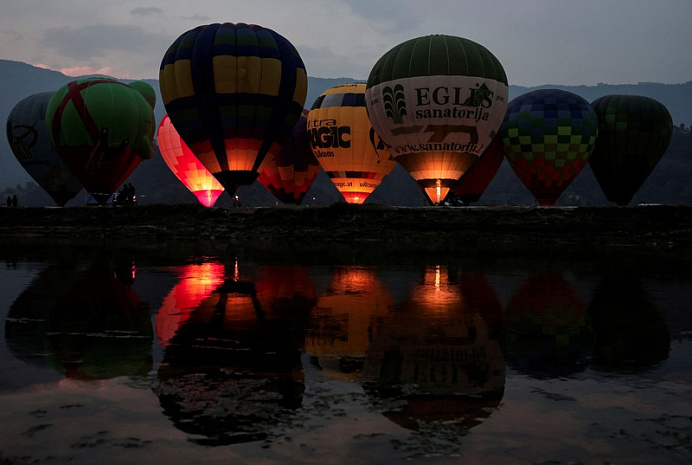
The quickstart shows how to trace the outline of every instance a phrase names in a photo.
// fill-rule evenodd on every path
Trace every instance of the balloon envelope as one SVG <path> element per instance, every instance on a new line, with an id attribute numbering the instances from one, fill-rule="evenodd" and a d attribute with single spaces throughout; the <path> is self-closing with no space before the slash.
<path id="1" fill-rule="evenodd" d="M 60 157 L 51 144 L 45 121 L 47 105 L 54 92 L 43 92 L 29 96 L 17 103 L 10 113 L 7 122 L 7 138 L 13 153 L 21 165 L 34 180 L 48 193 L 58 206 L 63 206 L 81 190 L 82 186 Z"/>
<path id="2" fill-rule="evenodd" d="M 599 133 L 592 157 L 589 162 L 594 175 L 609 201 L 622 205 L 628 204 L 663 156 L 671 140 L 673 127 L 672 117 L 664 105 L 649 97 L 626 95 L 607 95 L 593 101 L 592 105 L 598 117 L 599 125 Z"/>
<path id="3" fill-rule="evenodd" d="M 496 174 L 505 158 L 503 142 L 497 134 L 489 146 L 479 158 L 460 179 L 454 188 L 453 192 L 457 199 L 466 205 L 478 201 Z"/>
<path id="4" fill-rule="evenodd" d="M 296 124 L 293 131 L 278 153 L 272 156 L 268 155 L 261 166 L 258 180 L 263 185 L 280 201 L 291 204 L 300 204 L 320 171 L 320 166 L 311 149 L 307 131 L 307 110 L 303 110 L 303 113 Z"/>
<path id="5" fill-rule="evenodd" d="M 297 51 L 289 41 L 272 30 L 255 25 L 223 23 L 201 26 L 183 33 L 168 49 L 161 63 L 159 80 L 163 102 L 171 120 L 183 139 L 203 164 L 221 183 L 232 196 L 238 186 L 250 184 L 257 178 L 260 165 L 267 154 L 276 154 L 293 129 L 303 109 L 307 90 L 307 77 L 304 65 Z"/>
<path id="6" fill-rule="evenodd" d="M 49 101 L 46 113 L 46 122 L 51 140 L 58 154 L 85 188 L 100 204 L 104 204 L 144 159 L 153 157 L 153 137 L 156 126 L 153 109 L 140 91 L 114 79 L 106 78 L 86 78 L 73 81 L 57 90 Z"/>
<path id="7" fill-rule="evenodd" d="M 362 204 L 396 165 L 381 139 L 376 135 L 368 117 L 365 105 L 365 83 L 339 85 L 331 88 L 317 98 L 308 115 L 308 131 L 313 152 L 321 166 L 348 203 Z"/>
<path id="8" fill-rule="evenodd" d="M 542 206 L 551 206 L 574 179 L 586 164 L 593 150 L 598 130 L 597 116 L 590 104 L 581 97 L 570 92 L 554 89 L 541 89 L 521 95 L 510 102 L 501 129 L 501 134 L 507 159 L 517 175 Z"/>
<path id="9" fill-rule="evenodd" d="M 157 140 L 162 157 L 167 165 L 178 179 L 192 192 L 201 204 L 211 208 L 225 189 L 202 164 L 183 141 L 170 121 L 168 115 L 164 115 L 158 127 Z"/>
<path id="10" fill-rule="evenodd" d="M 507 106 L 508 82 L 503 67 L 494 55 L 481 45 L 464 38 L 442 35 L 433 35 L 410 40 L 398 45 L 381 57 L 370 72 L 366 93 L 366 103 L 370 119 L 375 130 L 390 147 L 391 154 L 413 177 L 434 203 L 439 203 L 488 146 L 499 128 Z"/>

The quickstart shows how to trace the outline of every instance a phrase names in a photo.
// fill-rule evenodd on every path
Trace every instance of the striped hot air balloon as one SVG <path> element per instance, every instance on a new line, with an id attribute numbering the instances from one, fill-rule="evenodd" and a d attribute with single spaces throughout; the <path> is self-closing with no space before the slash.
<path id="1" fill-rule="evenodd" d="M 263 185 L 281 202 L 299 205 L 316 178 L 320 170 L 320 166 L 311 149 L 307 129 L 307 110 L 303 110 L 303 113 L 299 119 L 293 131 L 278 153 L 273 156 L 267 156 L 261 166 L 258 180 Z"/>
<path id="2" fill-rule="evenodd" d="M 368 118 L 365 102 L 365 83 L 341 84 L 329 89 L 317 98 L 308 115 L 308 131 L 313 152 L 322 168 L 348 203 L 362 204 L 392 170 L 396 165 L 381 139 L 376 134 Z"/>
<path id="3" fill-rule="evenodd" d="M 162 98 L 168 114 L 179 134 L 202 163 L 233 196 L 239 185 L 251 184 L 257 178 L 260 165 L 268 154 L 275 155 L 292 131 L 303 109 L 307 90 L 307 77 L 304 65 L 297 51 L 287 39 L 272 30 L 256 25 L 224 23 L 216 23 L 197 27 L 184 33 L 169 47 L 162 60 L 159 77 Z"/>
<path id="4" fill-rule="evenodd" d="M 174 174 L 195 196 L 200 203 L 207 207 L 213 206 L 218 198 L 223 193 L 224 188 L 202 164 L 186 145 L 173 126 L 168 115 L 164 115 L 158 127 L 157 140 L 162 157 L 169 168 Z"/>

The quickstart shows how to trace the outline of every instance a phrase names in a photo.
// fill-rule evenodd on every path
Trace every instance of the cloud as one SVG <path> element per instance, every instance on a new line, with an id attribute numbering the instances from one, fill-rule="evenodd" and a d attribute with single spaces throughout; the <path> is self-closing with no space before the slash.
<path id="1" fill-rule="evenodd" d="M 39 43 L 42 47 L 53 48 L 61 55 L 76 59 L 87 59 L 100 56 L 106 51 L 118 50 L 122 51 L 131 50 L 138 50 L 151 41 L 152 36 L 139 27 L 127 25 L 113 25 L 98 24 L 94 25 L 88 25 L 78 29 L 74 29 L 70 27 L 51 28 L 46 30 Z"/>
<path id="2" fill-rule="evenodd" d="M 140 7 L 130 10 L 130 14 L 138 16 L 143 16 L 152 15 L 163 14 L 163 10 L 159 8 L 155 7 Z"/>

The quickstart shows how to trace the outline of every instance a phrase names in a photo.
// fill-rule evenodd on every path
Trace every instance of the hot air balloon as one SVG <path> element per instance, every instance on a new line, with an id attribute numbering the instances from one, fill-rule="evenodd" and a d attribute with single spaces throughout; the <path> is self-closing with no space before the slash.
<path id="1" fill-rule="evenodd" d="M 290 42 L 272 30 L 255 25 L 223 23 L 216 23 L 197 27 L 184 33 L 169 47 L 161 63 L 159 80 L 163 102 L 171 120 L 185 142 L 209 171 L 214 175 L 230 194 L 234 195 L 239 186 L 253 183 L 267 154 L 276 155 L 295 127 L 304 105 L 307 89 L 307 75 L 299 54 Z"/>
<path id="2" fill-rule="evenodd" d="M 102 206 L 136 168 L 140 162 L 153 156 L 153 138 L 156 127 L 155 118 L 152 105 L 139 90 L 111 78 L 92 77 L 73 81 L 57 90 L 50 100 L 46 112 L 46 122 L 51 140 L 56 151 L 84 187 Z"/>
<path id="3" fill-rule="evenodd" d="M 82 186 L 62 160 L 51 144 L 45 123 L 46 109 L 53 92 L 43 92 L 29 96 L 17 103 L 10 113 L 6 125 L 8 141 L 13 153 L 21 165 L 36 182 L 48 193 L 58 206 L 63 206 L 81 190 Z"/>
<path id="4" fill-rule="evenodd" d="M 396 165 L 381 139 L 376 135 L 368 117 L 365 105 L 365 83 L 352 83 L 335 86 L 329 89 L 317 98 L 308 115 L 308 131 L 313 152 L 321 166 L 347 202 L 361 205 Z"/>
<path id="5" fill-rule="evenodd" d="M 521 95 L 510 102 L 501 129 L 501 134 L 507 159 L 516 174 L 533 195 L 541 206 L 552 206 L 586 164 L 593 150 L 598 130 L 598 122 L 596 114 L 590 104 L 581 97 L 570 92 L 554 89 L 541 89 Z"/>
<path id="6" fill-rule="evenodd" d="M 395 47 L 381 57 L 370 72 L 366 93 L 366 103 L 370 119 L 375 130 L 390 147 L 391 155 L 411 174 L 433 203 L 438 204 L 488 146 L 499 128 L 507 106 L 508 84 L 504 69 L 495 56 L 484 47 L 468 39 L 444 35 L 433 35 L 409 40 Z"/>
<path id="7" fill-rule="evenodd" d="M 169 116 L 165 115 L 158 126 L 157 141 L 162 157 L 167 165 L 175 175 L 195 196 L 201 204 L 211 208 L 225 189 L 202 164 L 186 145 L 170 121 Z"/>
<path id="8" fill-rule="evenodd" d="M 461 178 L 453 189 L 454 196 L 465 205 L 478 201 L 496 174 L 505 158 L 504 147 L 500 136 L 496 135 L 490 144 L 481 156 L 476 162 Z"/>
<path id="9" fill-rule="evenodd" d="M 303 110 L 303 113 L 296 124 L 293 131 L 278 153 L 272 156 L 267 156 L 260 167 L 258 180 L 263 185 L 280 201 L 291 204 L 300 204 L 320 171 L 320 166 L 311 149 L 307 132 L 307 110 Z"/>
<path id="10" fill-rule="evenodd" d="M 591 103 L 598 117 L 599 135 L 589 163 L 596 179 L 604 192 L 607 199 L 621 206 L 627 205 L 664 155 L 672 136 L 673 124 L 671 116 L 665 106 L 652 98 L 628 95 L 609 95 L 598 98 Z"/>

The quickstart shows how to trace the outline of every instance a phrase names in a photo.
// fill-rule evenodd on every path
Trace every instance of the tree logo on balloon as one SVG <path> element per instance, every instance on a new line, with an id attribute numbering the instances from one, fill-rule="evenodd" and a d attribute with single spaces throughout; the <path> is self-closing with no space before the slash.
<path id="1" fill-rule="evenodd" d="M 383 89 L 383 97 L 384 105 L 387 116 L 391 118 L 395 124 L 401 124 L 403 121 L 403 116 L 407 115 L 405 96 L 403 84 L 396 84 L 393 89 L 388 86 Z"/>

